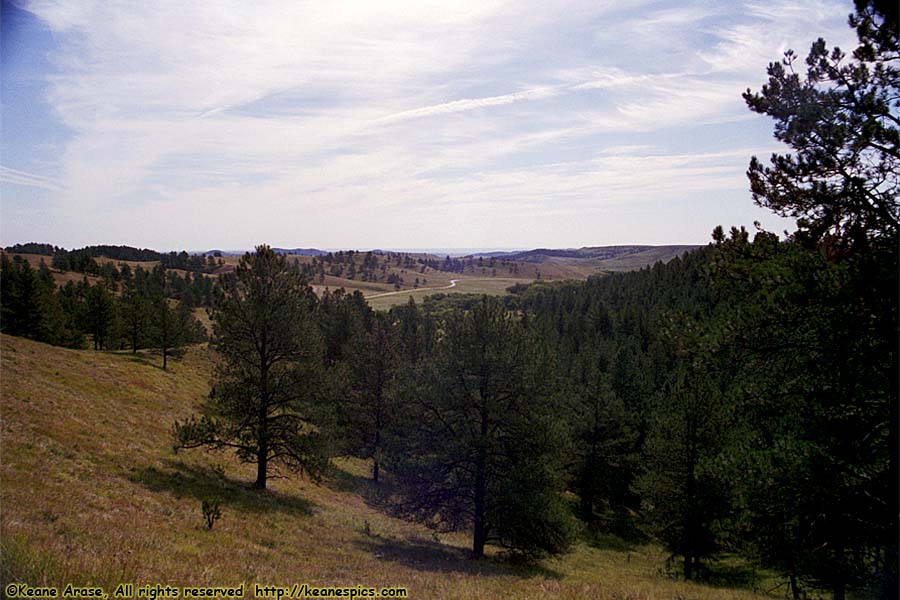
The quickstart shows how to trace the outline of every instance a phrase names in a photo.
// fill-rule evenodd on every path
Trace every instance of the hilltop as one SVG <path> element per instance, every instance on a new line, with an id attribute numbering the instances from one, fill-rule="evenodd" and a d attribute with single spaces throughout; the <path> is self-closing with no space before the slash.
<path id="1" fill-rule="evenodd" d="M 378 508 L 376 489 L 366 480 L 367 464 L 339 459 L 334 474 L 321 485 L 298 479 L 279 479 L 266 494 L 251 491 L 252 469 L 239 464 L 230 454 L 172 453 L 172 422 L 191 413 L 207 391 L 213 358 L 206 346 L 194 346 L 165 373 L 152 356 L 63 349 L 5 335 L 0 338 L 2 350 L 2 422 L 0 484 L 3 583 L 57 584 L 68 581 L 109 586 L 123 581 L 180 585 L 226 585 L 238 583 L 407 586 L 411 598 L 655 598 L 742 599 L 771 597 L 742 591 L 670 580 L 664 576 L 665 555 L 654 546 L 631 546 L 611 538 L 578 547 L 572 554 L 530 566 L 512 564 L 494 556 L 478 563 L 467 559 L 468 540 L 463 535 L 434 535 L 424 527 L 391 518 Z M 201 499 L 221 497 L 223 517 L 210 532 L 202 525 Z"/>

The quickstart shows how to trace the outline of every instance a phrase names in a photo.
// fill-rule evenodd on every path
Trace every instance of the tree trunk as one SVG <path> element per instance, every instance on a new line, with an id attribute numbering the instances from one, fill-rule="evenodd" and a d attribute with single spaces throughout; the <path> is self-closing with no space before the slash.
<path id="1" fill-rule="evenodd" d="M 478 451 L 476 466 L 474 498 L 474 521 L 473 544 L 473 558 L 477 559 L 483 557 L 486 540 L 485 507 L 486 481 L 486 449 L 488 426 L 487 415 L 482 413 L 481 434 L 481 446 Z"/>
<path id="2" fill-rule="evenodd" d="M 586 482 L 582 487 L 580 499 L 580 509 L 582 516 L 586 523 L 591 524 L 593 521 L 593 495 L 588 484 Z"/>
<path id="3" fill-rule="evenodd" d="M 843 581 L 842 581 L 835 584 L 833 590 L 833 600 L 845 600 L 845 585 Z"/>
<path id="4" fill-rule="evenodd" d="M 790 586 L 792 594 L 794 600 L 800 600 L 801 596 L 800 589 L 797 580 L 796 574 L 792 571 L 789 576 L 790 582 Z"/>
<path id="5" fill-rule="evenodd" d="M 254 486 L 257 489 L 266 489 L 267 477 L 267 467 L 268 453 L 267 449 L 261 446 L 257 454 L 257 477 Z"/>
<path id="6" fill-rule="evenodd" d="M 476 499 L 474 530 L 473 539 L 473 550 L 472 554 L 473 558 L 478 559 L 484 557 L 484 549 L 486 541 L 483 500 L 479 503 Z"/>
<path id="7" fill-rule="evenodd" d="M 373 482 L 378 483 L 379 479 L 379 469 L 378 454 L 380 446 L 380 419 L 378 419 L 376 426 L 374 446 L 373 457 Z"/>
<path id="8" fill-rule="evenodd" d="M 163 369 L 167 371 L 167 349 L 164 345 L 163 350 Z"/>

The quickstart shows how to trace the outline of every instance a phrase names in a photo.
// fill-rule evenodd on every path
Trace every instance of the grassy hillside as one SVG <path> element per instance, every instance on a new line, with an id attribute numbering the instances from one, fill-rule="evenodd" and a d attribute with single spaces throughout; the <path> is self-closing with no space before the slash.
<path id="1" fill-rule="evenodd" d="M 257 493 L 248 487 L 254 476 L 252 467 L 239 465 L 231 455 L 171 451 L 172 420 L 190 414 L 207 391 L 212 361 L 208 348 L 194 347 L 166 373 L 155 356 L 66 350 L 4 335 L 0 341 L 2 380 L 2 433 L 0 437 L 0 531 L 3 585 L 11 581 L 57 585 L 70 581 L 111 586 L 119 582 L 215 585 L 246 583 L 408 587 L 411 598 L 464 598 L 743 599 L 773 597 L 744 590 L 675 581 L 664 576 L 665 555 L 654 546 L 630 547 L 614 540 L 577 548 L 573 554 L 533 566 L 515 566 L 493 557 L 481 562 L 468 561 L 465 536 L 433 536 L 428 529 L 384 516 L 377 506 L 365 463 L 338 460 L 336 474 L 321 486 L 297 479 L 275 479 L 269 492 Z M 210 532 L 202 523 L 201 500 L 210 497 L 222 498 L 222 518 Z M 734 565 L 717 566 L 732 579 L 751 577 L 748 571 L 728 571 Z M 775 581 L 744 582 L 744 586 L 772 589 Z"/>

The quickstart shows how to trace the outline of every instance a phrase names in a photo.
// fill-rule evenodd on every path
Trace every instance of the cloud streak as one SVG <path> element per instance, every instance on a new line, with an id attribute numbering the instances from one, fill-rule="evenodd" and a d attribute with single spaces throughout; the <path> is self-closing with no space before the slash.
<path id="1" fill-rule="evenodd" d="M 12 184 L 14 185 L 38 188 L 58 192 L 63 192 L 64 188 L 59 184 L 50 178 L 35 174 L 25 172 L 0 165 L 0 183 Z"/>

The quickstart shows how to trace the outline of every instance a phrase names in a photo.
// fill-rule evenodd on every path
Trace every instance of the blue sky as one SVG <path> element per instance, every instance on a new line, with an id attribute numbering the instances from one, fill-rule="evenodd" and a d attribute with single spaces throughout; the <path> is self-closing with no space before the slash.
<path id="1" fill-rule="evenodd" d="M 802 56 L 819 35 L 850 51 L 855 37 L 845 22 L 852 3 L 751 0 L 747 2 L 566 2 L 481 0 L 356 2 L 35 0 L 2 3 L 2 137 L 0 143 L 0 243 L 40 241 L 71 247 L 105 242 L 162 249 L 247 248 L 262 241 L 277 246 L 381 248 L 567 247 L 632 243 L 706 243 L 714 226 L 762 224 L 777 233 L 793 226 L 751 203 L 745 172 L 751 155 L 767 156 L 781 148 L 772 137 L 772 121 L 747 110 L 740 92 L 763 85 L 766 65 L 792 47 Z"/>

